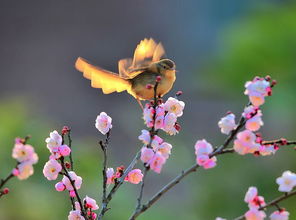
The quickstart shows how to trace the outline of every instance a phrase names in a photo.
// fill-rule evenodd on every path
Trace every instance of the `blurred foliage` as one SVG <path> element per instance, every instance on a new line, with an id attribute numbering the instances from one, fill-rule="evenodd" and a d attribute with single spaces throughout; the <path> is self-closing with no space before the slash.
<path id="1" fill-rule="evenodd" d="M 227 29 L 223 31 L 220 42 L 220 49 L 214 57 L 209 57 L 203 69 L 205 85 L 203 89 L 209 92 L 233 94 L 234 102 L 242 103 L 241 99 L 244 81 L 254 78 L 254 74 L 269 74 L 279 82 L 271 101 L 268 101 L 264 107 L 264 120 L 266 124 L 262 133 L 273 134 L 268 128 L 270 121 L 277 121 L 273 129 L 277 135 L 281 135 L 282 127 L 290 126 L 289 135 L 295 139 L 295 122 L 294 109 L 296 104 L 294 83 L 296 79 L 295 67 L 296 49 L 296 4 L 278 6 L 267 5 L 250 13 L 241 20 L 237 20 Z M 261 158 L 251 156 L 223 155 L 218 158 L 218 166 L 211 170 L 201 170 L 190 176 L 160 199 L 156 205 L 138 219 L 145 220 L 158 219 L 163 220 L 181 218 L 185 220 L 197 219 L 202 220 L 213 219 L 217 216 L 231 218 L 243 214 L 247 209 L 247 205 L 242 201 L 249 186 L 257 186 L 260 194 L 264 196 L 267 201 L 279 195 L 275 180 L 285 170 L 296 172 L 295 150 L 289 149 L 283 149 L 274 156 Z M 11 152 L 15 137 L 20 136 L 33 135 L 29 142 L 33 145 L 39 156 L 39 162 L 34 168 L 36 173 L 26 181 L 20 181 L 15 178 L 9 182 L 10 194 L 0 199 L 0 220 L 12 220 L 65 219 L 70 209 L 70 203 L 66 192 L 60 193 L 54 190 L 55 181 L 49 182 L 43 176 L 42 171 L 44 163 L 48 160 L 49 154 L 44 141 L 49 132 L 62 126 L 59 122 L 54 122 L 40 115 L 36 115 L 32 110 L 37 106 L 32 106 L 28 100 L 20 99 L 0 100 L 0 178 L 5 177 L 16 163 L 11 157 Z M 83 184 L 80 195 L 87 195 L 100 201 L 101 191 L 101 152 L 94 137 L 76 137 L 73 130 L 73 149 L 76 174 L 83 176 Z M 188 140 L 190 129 L 185 131 L 186 127 L 177 137 L 165 137 L 167 141 L 173 144 L 173 154 L 165 166 L 161 175 L 149 173 L 147 188 L 145 192 L 145 200 L 157 191 L 180 171 L 194 162 L 193 145 L 195 140 Z M 111 209 L 107 214 L 105 219 L 116 220 L 127 219 L 135 206 L 136 201 L 135 197 L 140 187 L 126 183 L 118 192 L 111 204 Z M 296 219 L 296 212 L 295 208 L 296 198 L 292 198 L 280 204 L 291 212 L 291 219 Z M 219 145 L 225 136 L 210 134 L 213 138 L 210 142 L 214 145 Z M 121 159 L 116 157 L 117 165 L 109 164 L 113 167 L 119 165 Z M 125 146 L 112 146 L 113 150 Z M 122 124 L 124 119 L 115 123 Z M 139 135 L 135 130 L 135 136 Z M 110 160 L 114 160 L 111 155 Z"/>
<path id="2" fill-rule="evenodd" d="M 227 29 L 223 29 L 218 41 L 219 49 L 215 53 L 214 57 L 207 60 L 202 72 L 205 81 L 210 82 L 203 86 L 207 90 L 212 89 L 215 91 L 219 90 L 219 94 L 224 93 L 232 94 L 237 101 L 239 97 L 234 94 L 243 89 L 243 83 L 257 75 L 261 76 L 270 75 L 279 82 L 275 89 L 276 93 L 273 97 L 273 104 L 268 104 L 266 109 L 272 109 L 274 115 L 285 114 L 287 118 L 293 118 L 296 101 L 295 97 L 296 89 L 295 85 L 296 79 L 296 70 L 295 66 L 296 54 L 296 5 L 294 2 L 285 4 L 264 4 L 260 7 L 255 9 L 244 17 L 234 21 Z M 294 129 L 296 128 L 294 122 Z"/>

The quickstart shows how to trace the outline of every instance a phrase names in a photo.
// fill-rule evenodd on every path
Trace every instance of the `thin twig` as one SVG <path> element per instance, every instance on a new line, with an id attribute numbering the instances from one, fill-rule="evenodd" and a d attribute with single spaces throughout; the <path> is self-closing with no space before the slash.
<path id="1" fill-rule="evenodd" d="M 144 190 L 145 182 L 146 177 L 149 170 L 149 169 L 150 168 L 145 166 L 144 173 L 143 172 L 143 177 L 140 190 L 139 196 L 137 200 L 137 203 L 136 210 L 140 209 L 142 204 L 141 205 Z"/>
<path id="2" fill-rule="evenodd" d="M 71 150 L 69 157 L 71 166 L 71 171 L 75 170 L 74 169 L 74 162 L 72 156 L 72 143 L 71 134 L 71 130 L 69 130 L 67 135 L 68 139 L 68 143 L 69 147 Z"/>
<path id="3" fill-rule="evenodd" d="M 84 218 L 88 219 L 87 216 L 86 212 L 85 211 L 84 206 L 75 185 L 75 181 L 73 180 L 72 179 L 65 165 L 64 161 L 64 157 L 61 157 L 60 159 L 62 167 L 62 168 L 65 173 L 62 174 L 65 175 L 69 180 L 74 190 L 78 203 L 79 203 L 82 215 Z M 71 200 L 72 204 L 72 206 L 76 206 L 75 205 L 75 204 L 73 205 L 73 200 Z"/>
<path id="4" fill-rule="evenodd" d="M 276 144 L 289 145 L 296 145 L 296 141 L 283 141 L 283 139 L 276 139 L 278 140 L 264 141 L 263 140 L 262 145 L 272 145 Z"/>
<path id="5" fill-rule="evenodd" d="M 15 176 L 11 173 L 4 179 L 1 179 L 0 187 L 0 191 L 4 185 L 13 177 Z"/>
<path id="6" fill-rule="evenodd" d="M 132 161 L 124 172 L 122 176 L 118 179 L 117 180 L 113 187 L 108 194 L 105 201 L 102 205 L 102 207 L 99 213 L 98 218 L 100 220 L 109 209 L 107 207 L 109 203 L 112 199 L 117 190 L 118 190 L 123 183 L 125 178 L 132 169 L 134 168 L 138 161 L 141 155 L 141 151 L 138 151 L 136 155 L 135 156 Z"/>
<path id="7" fill-rule="evenodd" d="M 289 193 L 286 193 L 280 196 L 269 202 L 265 205 L 259 208 L 259 210 L 263 210 L 271 206 L 277 206 L 278 203 L 291 197 L 295 195 L 296 195 L 296 190 L 293 191 Z M 240 216 L 234 219 L 235 220 L 241 220 L 245 219 L 245 216 L 243 215 L 241 216 Z"/>

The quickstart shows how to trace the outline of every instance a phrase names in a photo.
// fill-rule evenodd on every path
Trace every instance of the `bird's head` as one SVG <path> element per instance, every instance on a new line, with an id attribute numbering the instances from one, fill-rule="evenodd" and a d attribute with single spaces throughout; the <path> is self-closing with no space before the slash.
<path id="1" fill-rule="evenodd" d="M 159 72 L 164 74 L 166 73 L 175 72 L 176 65 L 175 64 L 172 60 L 168 59 L 163 59 L 159 61 L 156 64 L 157 68 L 159 71 Z"/>

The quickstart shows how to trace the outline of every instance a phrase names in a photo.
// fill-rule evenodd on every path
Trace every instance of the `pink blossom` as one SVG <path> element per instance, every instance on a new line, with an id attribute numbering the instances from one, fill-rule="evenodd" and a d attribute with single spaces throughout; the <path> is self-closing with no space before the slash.
<path id="1" fill-rule="evenodd" d="M 175 126 L 175 124 L 177 120 L 177 116 L 173 113 L 167 113 L 164 119 L 164 123 L 163 130 L 168 133 L 168 134 L 173 135 L 177 133 L 177 131 L 174 126 Z"/>
<path id="2" fill-rule="evenodd" d="M 143 147 L 141 150 L 141 160 L 143 163 L 147 163 L 153 158 L 154 154 L 154 152 L 151 148 Z"/>
<path id="3" fill-rule="evenodd" d="M 227 135 L 236 127 L 235 120 L 235 115 L 231 113 L 232 114 L 227 114 L 225 117 L 221 118 L 221 119 L 218 123 L 219 128 L 220 126 L 221 132 L 222 133 Z"/>
<path id="4" fill-rule="evenodd" d="M 254 208 L 250 209 L 247 213 L 246 211 L 245 216 L 246 220 L 263 220 L 266 216 L 265 212 L 264 211 L 260 211 L 257 209 Z"/>
<path id="5" fill-rule="evenodd" d="M 92 210 L 96 210 L 100 208 L 99 207 L 97 204 L 96 200 L 93 199 L 87 196 L 86 196 L 84 200 L 84 204 L 86 204 L 86 207 L 92 209 Z"/>
<path id="6" fill-rule="evenodd" d="M 249 188 L 245 196 L 244 201 L 247 203 L 249 203 L 254 200 L 254 198 L 258 196 L 258 191 L 256 187 L 249 187 Z"/>
<path id="7" fill-rule="evenodd" d="M 146 145 L 148 145 L 150 142 L 151 137 L 150 136 L 150 132 L 146 130 L 142 130 L 141 132 L 142 132 L 140 136 L 137 138 L 140 140 Z"/>
<path id="8" fill-rule="evenodd" d="M 139 169 L 134 169 L 128 173 L 127 177 L 127 181 L 133 184 L 137 184 L 141 182 L 143 178 L 143 175 L 141 170 Z"/>
<path id="9" fill-rule="evenodd" d="M 155 111 L 151 106 L 147 104 L 144 109 L 143 113 L 143 117 L 144 121 L 147 126 L 148 127 L 152 127 L 153 125 L 153 116 Z"/>
<path id="10" fill-rule="evenodd" d="M 100 115 L 97 116 L 95 123 L 95 127 L 104 135 L 105 135 L 109 132 L 112 127 L 112 118 L 105 113 L 106 112 L 101 112 Z"/>
<path id="11" fill-rule="evenodd" d="M 45 142 L 47 143 L 47 147 L 52 154 L 52 149 L 55 148 L 56 148 L 62 145 L 62 138 L 60 134 L 59 136 L 59 134 L 56 130 L 50 133 L 50 137 L 46 138 Z"/>
<path id="12" fill-rule="evenodd" d="M 74 210 L 70 211 L 70 212 L 68 216 L 68 220 L 85 220 L 85 218 L 81 215 L 81 211 L 79 210 Z"/>
<path id="13" fill-rule="evenodd" d="M 107 180 L 107 184 L 115 183 L 114 182 L 114 169 L 112 168 L 107 168 L 106 172 Z"/>
<path id="14" fill-rule="evenodd" d="M 52 159 L 48 161 L 45 165 L 43 169 L 43 173 L 45 177 L 49 180 L 53 180 L 57 179 L 59 173 L 62 169 L 62 166 L 55 160 Z"/>
<path id="15" fill-rule="evenodd" d="M 198 140 L 195 145 L 195 149 L 196 159 L 197 164 L 204 167 L 206 169 L 212 168 L 216 166 L 216 157 L 214 157 L 210 158 L 210 154 L 213 152 L 213 148 L 211 144 L 209 143 L 204 139 L 202 140 Z"/>
<path id="16" fill-rule="evenodd" d="M 219 217 L 218 217 L 214 220 L 226 220 L 226 219 Z"/>
<path id="17" fill-rule="evenodd" d="M 164 165 L 166 161 L 165 157 L 163 157 L 161 153 L 157 152 L 156 152 L 149 163 L 151 169 L 157 173 L 160 173 L 163 165 Z"/>
<path id="18" fill-rule="evenodd" d="M 26 161 L 21 163 L 17 166 L 17 168 L 19 172 L 19 175 L 18 173 L 17 177 L 19 180 L 24 180 L 31 176 L 32 174 L 33 176 L 34 170 L 32 164 L 30 161 Z"/>
<path id="19" fill-rule="evenodd" d="M 162 105 L 158 105 L 156 108 L 156 117 L 162 116 L 166 115 L 165 114 L 164 104 L 160 104 Z"/>
<path id="20" fill-rule="evenodd" d="M 58 191 L 64 191 L 66 188 L 64 184 L 62 183 L 64 182 L 59 182 L 55 184 L 55 189 Z"/>
<path id="21" fill-rule="evenodd" d="M 13 147 L 12 157 L 18 161 L 19 162 L 27 161 L 32 159 L 35 152 L 34 153 L 34 149 L 31 145 L 15 144 L 14 149 Z"/>
<path id="22" fill-rule="evenodd" d="M 168 111 L 169 113 L 173 113 L 178 117 L 182 116 L 183 114 L 183 110 L 185 106 L 185 103 L 183 101 L 179 101 L 178 99 L 171 97 L 169 97 L 167 101 L 164 103 L 164 107 L 165 111 Z"/>
<path id="23" fill-rule="evenodd" d="M 77 197 L 76 196 L 76 194 L 74 190 L 70 190 L 69 192 L 69 196 L 73 198 Z"/>
<path id="24" fill-rule="evenodd" d="M 260 144 L 256 143 L 256 135 L 250 131 L 249 130 L 245 130 L 241 132 L 240 131 L 237 135 L 237 138 L 234 142 L 234 150 L 239 154 L 243 155 L 249 153 L 253 153 L 260 150 Z"/>
<path id="25" fill-rule="evenodd" d="M 159 146 L 157 149 L 154 149 L 159 152 L 160 152 L 167 160 L 168 158 L 171 153 L 172 145 L 166 142 L 164 142 L 160 145 Z"/>
<path id="26" fill-rule="evenodd" d="M 78 177 L 74 171 L 70 171 L 69 174 L 70 178 L 74 181 L 74 184 L 76 189 L 80 189 L 82 183 L 82 179 L 79 175 Z M 64 176 L 62 180 L 63 184 L 65 185 L 67 190 L 71 191 L 74 190 L 74 189 L 68 177 L 66 176 Z"/>
<path id="27" fill-rule="evenodd" d="M 245 95 L 248 95 L 249 97 L 250 102 L 255 106 L 259 106 L 263 104 L 265 100 L 264 100 L 266 95 L 267 96 L 269 95 L 271 90 L 270 83 L 263 78 L 261 78 L 255 77 L 253 81 L 248 81 L 245 85 L 246 90 L 245 91 Z"/>
<path id="28" fill-rule="evenodd" d="M 15 167 L 12 171 L 12 173 L 14 176 L 18 176 L 20 173 L 18 169 L 16 168 Z"/>
<path id="29" fill-rule="evenodd" d="M 292 191 L 292 190 L 296 185 L 296 174 L 291 172 L 292 171 L 285 171 L 282 175 L 282 176 L 276 179 L 276 183 L 279 185 L 279 189 L 277 189 L 281 192 L 288 192 Z"/>
<path id="30" fill-rule="evenodd" d="M 70 146 L 69 148 L 67 145 L 63 145 L 59 147 L 59 151 L 60 155 L 66 157 L 64 156 L 69 156 L 71 152 Z"/>
<path id="31" fill-rule="evenodd" d="M 264 156 L 268 156 L 274 154 L 275 154 L 275 153 L 277 150 L 274 145 L 261 145 L 259 151 L 260 155 Z"/>
<path id="32" fill-rule="evenodd" d="M 158 148 L 159 146 L 163 141 L 163 139 L 156 135 L 155 136 L 154 134 L 153 139 L 151 143 L 151 146 L 154 150 Z"/>
<path id="33" fill-rule="evenodd" d="M 270 220 L 288 220 L 289 218 L 289 212 L 288 212 L 284 210 L 276 210 L 278 211 L 274 211 L 270 216 Z"/>
<path id="34" fill-rule="evenodd" d="M 154 126 L 155 130 L 156 130 L 160 129 L 164 127 L 164 116 L 157 116 L 155 120 Z"/>

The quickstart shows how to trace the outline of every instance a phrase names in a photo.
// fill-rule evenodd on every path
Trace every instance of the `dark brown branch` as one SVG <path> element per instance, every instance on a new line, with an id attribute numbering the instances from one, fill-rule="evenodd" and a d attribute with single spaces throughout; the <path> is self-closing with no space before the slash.
<path id="1" fill-rule="evenodd" d="M 11 173 L 4 179 L 1 179 L 0 187 L 0 191 L 4 185 L 13 177 L 15 176 Z"/>
<path id="2" fill-rule="evenodd" d="M 276 139 L 278 140 L 264 141 L 263 140 L 262 145 L 272 145 L 276 144 L 285 145 L 296 145 L 296 141 L 286 141 L 282 139 Z"/>
<path id="3" fill-rule="evenodd" d="M 75 170 L 74 169 L 74 164 L 72 156 L 72 143 L 71 134 L 71 130 L 69 130 L 67 135 L 68 139 L 68 143 L 69 147 L 71 150 L 69 157 L 71 166 L 71 171 Z"/>
<path id="4" fill-rule="evenodd" d="M 280 196 L 269 202 L 265 205 L 259 208 L 259 210 L 264 210 L 271 206 L 275 206 L 278 207 L 278 203 L 291 197 L 296 195 L 296 190 L 293 191 L 289 193 L 286 193 Z M 241 220 L 245 219 L 245 216 L 243 215 L 241 216 L 240 216 L 234 219 L 235 220 Z"/>
<path id="5" fill-rule="evenodd" d="M 86 219 L 88 219 L 87 216 L 85 209 L 79 194 L 77 189 L 76 188 L 74 179 L 73 181 L 65 165 L 64 161 L 64 157 L 61 157 L 60 159 L 63 171 L 64 171 L 63 175 L 65 175 L 69 180 L 73 188 L 78 202 L 80 206 L 82 216 Z M 74 206 L 75 208 L 75 204 L 73 204 L 73 202 L 74 200 L 71 199 L 72 204 L 72 208 Z"/>

